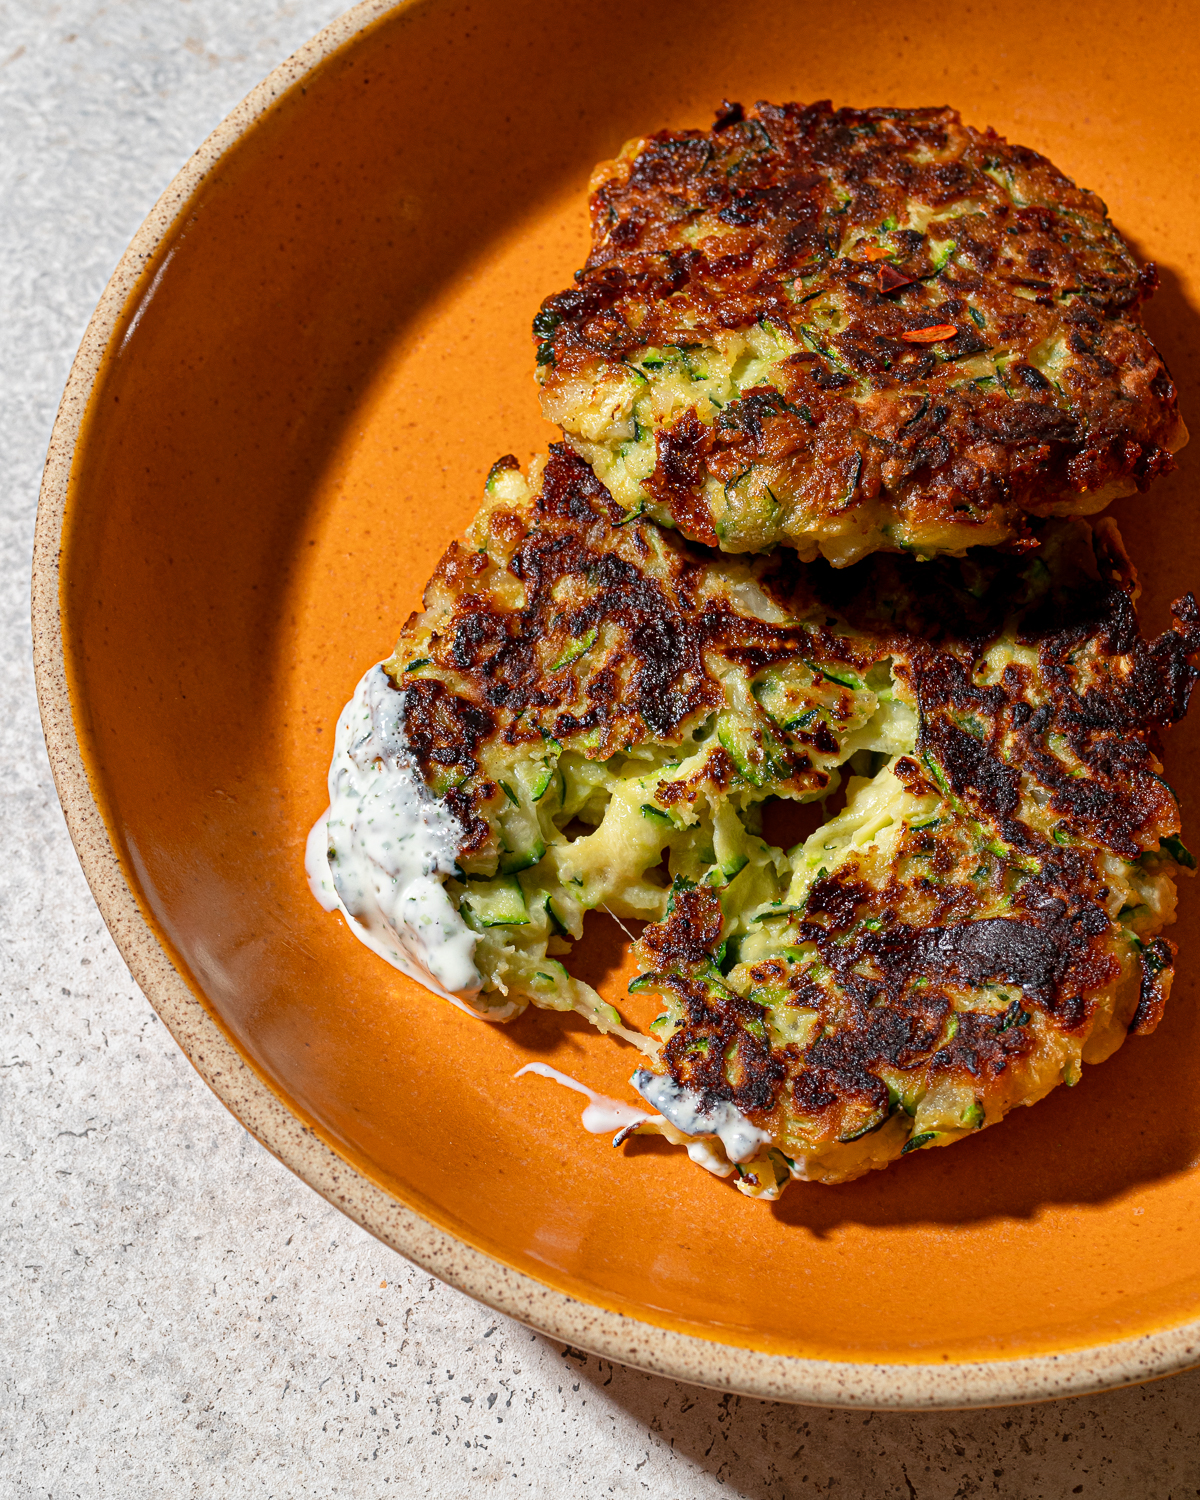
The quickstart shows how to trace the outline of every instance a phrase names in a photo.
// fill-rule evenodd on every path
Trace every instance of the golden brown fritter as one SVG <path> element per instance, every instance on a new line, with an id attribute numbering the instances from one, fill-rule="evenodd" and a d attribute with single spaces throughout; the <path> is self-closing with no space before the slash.
<path id="1" fill-rule="evenodd" d="M 1029 517 L 1096 512 L 1114 497 L 1145 488 L 1186 439 L 1169 374 L 1141 325 L 1138 306 L 1157 284 L 1153 266 L 1140 267 L 1099 201 L 1035 152 L 963 125 L 954 110 L 833 109 L 828 104 L 725 106 L 712 131 L 665 131 L 630 144 L 592 179 L 593 248 L 573 287 L 547 299 L 534 322 L 543 407 L 628 512 L 641 511 L 726 551 L 759 551 L 780 543 L 842 565 L 877 549 L 933 554 L 1030 537 Z"/>

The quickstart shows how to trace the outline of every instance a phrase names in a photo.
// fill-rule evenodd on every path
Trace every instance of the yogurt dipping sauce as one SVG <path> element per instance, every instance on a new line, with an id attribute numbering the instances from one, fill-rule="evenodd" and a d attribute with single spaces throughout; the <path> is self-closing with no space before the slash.
<path id="1" fill-rule="evenodd" d="M 328 781 L 330 806 L 313 827 L 306 842 L 306 872 L 313 895 L 326 911 L 341 911 L 351 932 L 378 956 L 437 995 L 477 1018 L 503 1022 L 520 1012 L 516 1002 L 482 1008 L 473 1003 L 483 984 L 474 960 L 476 937 L 447 896 L 442 881 L 456 871 L 456 855 L 464 833 L 458 818 L 427 788 L 405 734 L 403 714 L 405 697 L 378 663 L 365 673 L 338 721 Z M 706 1109 L 700 1097 L 666 1077 L 639 1068 L 631 1081 L 642 1097 L 682 1134 L 720 1138 L 728 1160 L 721 1158 L 704 1139 L 697 1139 L 686 1147 L 692 1160 L 723 1177 L 734 1170 L 730 1163 L 748 1160 L 769 1138 L 729 1102 Z M 549 1078 L 590 1097 L 581 1123 L 595 1134 L 651 1119 L 650 1113 L 605 1097 L 545 1064 L 533 1063 L 519 1071 Z"/>
<path id="2" fill-rule="evenodd" d="M 470 1003 L 483 984 L 474 962 L 475 936 L 448 898 L 440 879 L 453 873 L 463 830 L 457 818 L 426 787 L 406 738 L 403 725 L 404 692 L 395 688 L 380 664 L 365 673 L 339 719 L 328 781 L 330 807 L 308 835 L 305 866 L 312 893 L 327 911 L 341 910 L 355 936 L 381 957 L 419 983 L 473 1015 L 482 1014 Z M 518 1009 L 514 1005 L 490 1010 L 490 1019 L 506 1019 Z"/>

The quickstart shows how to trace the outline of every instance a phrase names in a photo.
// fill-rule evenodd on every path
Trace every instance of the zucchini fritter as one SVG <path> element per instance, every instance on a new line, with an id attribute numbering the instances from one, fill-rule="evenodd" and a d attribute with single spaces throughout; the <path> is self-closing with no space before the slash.
<path id="1" fill-rule="evenodd" d="M 629 513 L 644 510 L 693 539 L 735 553 L 783 544 L 843 566 L 877 549 L 931 554 L 1030 538 L 1030 517 L 1091 513 L 1149 483 L 1186 439 L 1169 373 L 1141 325 L 1138 306 L 1157 284 L 1153 265 L 1140 268 L 1100 202 L 1035 152 L 964 125 L 950 109 L 834 109 L 827 103 L 723 107 L 712 131 L 666 131 L 631 143 L 592 177 L 592 251 L 574 286 L 546 300 L 533 323 L 543 408 Z"/>
<path id="2" fill-rule="evenodd" d="M 1112 522 L 1048 521 L 1032 557 L 987 552 L 926 563 L 879 554 L 847 572 L 782 551 L 769 558 L 721 556 L 621 510 L 581 458 L 560 445 L 524 479 L 512 458 L 496 464 L 471 532 L 447 551 L 395 650 L 342 720 L 331 779 L 327 874 L 343 910 L 393 962 L 416 961 L 480 1013 L 503 1020 L 527 1004 L 579 1011 L 642 1047 L 647 1063 L 632 1080 L 657 1115 L 638 1127 L 688 1145 L 690 1155 L 755 1195 L 774 1196 L 791 1176 L 841 1181 L 920 1146 L 948 1143 L 1035 1099 L 1157 1022 L 1171 981 L 1173 949 L 1159 933 L 1173 918 L 1176 867 L 1193 863 L 1180 841 L 1178 809 L 1157 757 L 1156 731 L 1185 713 L 1200 647 L 1200 617 L 1190 595 L 1175 605 L 1176 627 L 1149 643 L 1136 630 L 1134 577 Z M 647 922 L 638 943 L 647 971 L 631 988 L 663 994 L 666 1007 L 646 1038 L 562 965 L 589 909 Z M 765 837 L 778 802 L 829 798 L 849 762 L 847 804 L 791 851 Z M 451 985 L 427 958 L 431 933 L 468 980 Z"/>

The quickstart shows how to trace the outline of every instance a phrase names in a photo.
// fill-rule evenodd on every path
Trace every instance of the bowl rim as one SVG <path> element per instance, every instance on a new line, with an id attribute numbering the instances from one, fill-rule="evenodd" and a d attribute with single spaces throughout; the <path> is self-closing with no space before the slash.
<path id="1" fill-rule="evenodd" d="M 68 684 L 61 603 L 61 542 L 77 445 L 92 393 L 123 315 L 163 240 L 173 231 L 203 180 L 284 96 L 334 54 L 387 17 L 431 0 L 361 0 L 281 63 L 215 128 L 163 192 L 122 256 L 87 326 L 70 372 L 53 427 L 37 508 L 32 571 L 33 656 L 38 703 L 54 781 L 76 854 L 109 932 L 140 988 L 200 1076 L 240 1123 L 283 1164 L 340 1211 L 409 1260 L 470 1297 L 559 1341 L 657 1375 L 766 1400 L 848 1409 L 945 1410 L 1023 1404 L 1091 1393 L 1172 1375 L 1200 1364 L 1200 1319 L 1132 1338 L 1053 1354 L 991 1361 L 885 1364 L 772 1354 L 672 1330 L 579 1300 L 509 1266 L 433 1225 L 345 1161 L 286 1105 L 241 1053 L 175 966 L 123 872 L 91 785 L 78 741 Z"/>

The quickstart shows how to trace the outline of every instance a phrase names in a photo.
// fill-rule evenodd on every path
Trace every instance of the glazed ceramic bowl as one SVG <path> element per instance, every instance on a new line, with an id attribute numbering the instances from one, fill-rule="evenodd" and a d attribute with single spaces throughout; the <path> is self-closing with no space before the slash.
<path id="1" fill-rule="evenodd" d="M 1193 186 L 1200 145 L 1192 95 L 1200 30 L 1184 12 L 1098 0 L 1086 13 L 985 0 L 931 31 L 905 7 L 745 3 L 724 9 L 719 35 L 692 6 L 613 0 L 602 9 L 536 0 L 486 6 L 371 1 L 331 27 L 262 85 L 190 161 L 133 242 L 87 331 L 56 425 L 39 512 L 34 583 L 38 683 L 50 755 L 72 835 L 103 914 L 134 974 L 198 1071 L 247 1128 L 319 1192 L 402 1253 L 473 1296 L 558 1338 L 657 1372 L 761 1396 L 828 1404 L 917 1407 L 1026 1401 L 1161 1375 L 1200 1361 L 1199 937 L 1193 888 L 1182 891 L 1179 979 L 1163 1026 L 998 1130 L 841 1187 L 795 1185 L 775 1207 L 747 1200 L 658 1142 L 618 1149 L 580 1131 L 578 1097 L 515 1070 L 536 1058 L 623 1097 L 632 1055 L 563 1017 L 534 1012 L 503 1028 L 475 1021 L 389 970 L 308 895 L 302 863 L 306 831 L 323 808 L 334 719 L 364 668 L 386 654 L 440 552 L 473 513 L 488 466 L 510 450 L 526 461 L 554 435 L 537 414 L 528 323 L 543 295 L 566 284 L 585 253 L 588 170 L 631 135 L 663 125 L 706 124 L 721 97 L 957 105 L 968 119 L 1038 148 L 1107 199 L 1117 223 L 1165 269 L 1148 317 L 1195 425 L 1200 226 Z M 1116 510 L 1144 580 L 1147 625 L 1162 628 L 1168 600 L 1200 580 L 1190 452 L 1175 474 Z M 595 917 L 580 959 L 591 982 L 621 999 L 622 937 Z M 1167 761 L 1197 835 L 1196 722 L 1174 734 Z"/>

